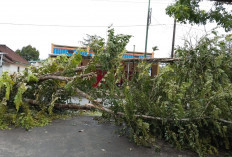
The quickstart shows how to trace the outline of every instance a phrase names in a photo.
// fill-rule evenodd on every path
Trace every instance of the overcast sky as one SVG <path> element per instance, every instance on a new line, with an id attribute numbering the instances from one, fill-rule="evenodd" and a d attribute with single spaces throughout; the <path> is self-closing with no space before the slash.
<path id="1" fill-rule="evenodd" d="M 24 46 L 31 45 L 40 51 L 40 58 L 43 59 L 47 58 L 49 53 L 51 53 L 51 43 L 57 44 L 75 46 L 81 46 L 80 43 L 87 34 L 94 35 L 98 35 L 104 38 L 107 36 L 107 26 L 112 25 L 116 33 L 128 34 L 133 36 L 128 45 L 127 50 L 133 51 L 133 45 L 135 45 L 135 50 L 144 52 L 145 46 L 146 18 L 147 19 L 148 0 L 2 0 L 1 3 L 0 16 L 0 44 L 5 44 L 13 50 L 20 49 Z M 148 52 L 151 52 L 153 46 L 158 46 L 159 50 L 155 53 L 155 57 L 169 57 L 171 49 L 173 26 L 173 19 L 169 17 L 165 14 L 165 8 L 174 0 L 151 0 L 152 16 L 151 21 L 151 25 L 149 29 Z M 205 30 L 208 31 L 216 25 L 211 25 L 206 27 L 200 26 L 183 25 L 177 24 L 176 45 L 182 45 L 182 39 L 188 36 L 200 37 L 203 34 L 205 34 Z M 204 6 L 211 5 L 211 2 L 207 2 L 202 5 Z"/>

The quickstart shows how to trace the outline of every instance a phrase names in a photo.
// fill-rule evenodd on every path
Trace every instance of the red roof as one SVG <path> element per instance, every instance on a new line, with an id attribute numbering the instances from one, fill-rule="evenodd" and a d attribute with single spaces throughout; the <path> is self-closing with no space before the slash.
<path id="1" fill-rule="evenodd" d="M 29 65 L 31 64 L 25 59 L 18 54 L 16 53 L 8 47 L 5 45 L 0 45 L 0 52 L 6 53 L 4 56 L 3 60 L 6 62 L 11 63 L 17 63 Z"/>

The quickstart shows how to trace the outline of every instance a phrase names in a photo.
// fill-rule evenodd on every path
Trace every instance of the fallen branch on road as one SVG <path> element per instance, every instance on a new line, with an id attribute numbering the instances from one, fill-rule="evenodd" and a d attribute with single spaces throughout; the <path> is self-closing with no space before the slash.
<path id="1" fill-rule="evenodd" d="M 56 109 L 65 109 L 80 110 L 91 110 L 92 108 L 93 107 L 85 105 L 83 106 L 79 104 L 61 104 L 55 103 L 54 106 Z M 39 102 L 35 101 L 37 100 L 28 99 L 24 99 L 24 101 L 32 105 L 39 105 Z"/>
<path id="2" fill-rule="evenodd" d="M 61 109 L 80 110 L 85 110 L 98 109 L 98 110 L 106 112 L 112 114 L 121 116 L 125 116 L 125 113 L 121 112 L 114 113 L 111 109 L 98 105 L 91 104 L 89 103 L 82 106 L 83 105 L 77 104 L 61 104 L 55 103 L 54 107 L 57 109 Z M 160 117 L 156 117 L 145 115 L 140 115 L 137 114 L 133 115 L 137 118 L 140 118 L 150 120 L 170 121 L 180 121 L 184 122 L 188 121 L 197 120 L 210 119 L 210 117 L 192 118 L 194 119 L 186 118 L 178 119 L 164 118 Z M 36 100 L 28 99 L 24 99 L 24 101 L 30 104 L 35 105 L 39 105 L 39 104 Z M 223 123 L 232 124 L 232 121 L 230 121 L 222 119 L 214 119 Z M 99 103 L 96 99 L 95 102 Z"/>

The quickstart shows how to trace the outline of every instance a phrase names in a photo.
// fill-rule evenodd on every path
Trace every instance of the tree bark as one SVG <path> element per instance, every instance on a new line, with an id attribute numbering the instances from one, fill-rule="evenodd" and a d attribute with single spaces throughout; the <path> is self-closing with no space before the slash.
<path id="1" fill-rule="evenodd" d="M 49 79 L 53 79 L 62 81 L 66 81 L 67 82 L 73 80 L 78 77 L 82 78 L 91 77 L 97 74 L 93 73 L 95 72 L 90 72 L 92 73 L 82 74 L 79 76 L 67 77 L 63 76 L 51 75 L 40 76 L 39 79 L 39 81 L 44 81 Z"/>
<path id="2" fill-rule="evenodd" d="M 61 104 L 55 103 L 54 106 L 56 109 L 65 109 L 80 110 L 90 110 L 93 108 L 90 106 L 84 105 L 82 106 L 78 104 Z M 39 104 L 36 100 L 28 99 L 24 99 L 24 101 L 32 105 L 39 105 Z"/>
<path id="3" fill-rule="evenodd" d="M 77 88 L 76 90 L 77 94 L 78 95 L 87 99 L 91 101 L 92 101 L 92 103 L 98 106 L 99 106 L 103 107 L 100 101 L 96 100 L 86 93 Z"/>
<path id="4" fill-rule="evenodd" d="M 122 116 L 126 116 L 126 114 L 121 112 L 116 112 L 118 113 L 113 112 L 112 110 L 102 106 L 96 99 L 95 101 L 97 105 L 91 104 L 89 103 L 82 106 L 81 106 L 77 104 L 61 104 L 55 103 L 54 107 L 58 109 L 68 109 L 81 110 L 85 110 L 98 109 L 98 110 L 106 112 L 112 114 Z M 208 119 L 212 119 L 209 117 L 200 117 L 189 119 L 191 118 L 174 119 L 168 118 L 156 117 L 145 115 L 140 115 L 136 114 L 134 115 L 136 118 L 140 118 L 150 120 L 157 120 L 161 121 L 163 120 L 171 122 L 174 121 L 181 121 L 183 122 L 197 120 Z M 39 103 L 34 100 L 28 99 L 24 99 L 24 101 L 33 105 L 39 105 Z M 232 124 L 232 121 L 230 121 L 222 119 L 214 119 L 223 123 Z M 81 91 L 86 97 L 85 98 L 89 96 L 89 95 Z"/>
<path id="5" fill-rule="evenodd" d="M 73 69 L 71 69 L 75 72 L 82 72 L 88 68 L 88 66 L 79 66 L 81 67 L 77 67 Z M 49 75 L 53 75 L 60 76 L 58 75 L 62 75 L 66 74 L 62 72 L 64 71 L 58 71 L 60 72 L 49 73 L 51 74 L 46 74 L 45 76 Z M 97 68 L 98 68 L 102 67 L 99 65 L 94 66 Z"/>
<path id="6" fill-rule="evenodd" d="M 66 81 L 66 82 L 74 79 L 76 77 L 68 77 L 60 76 L 52 75 L 48 75 L 46 76 L 41 76 L 39 77 L 39 81 L 44 81 L 50 79 L 54 79 L 62 81 Z"/>

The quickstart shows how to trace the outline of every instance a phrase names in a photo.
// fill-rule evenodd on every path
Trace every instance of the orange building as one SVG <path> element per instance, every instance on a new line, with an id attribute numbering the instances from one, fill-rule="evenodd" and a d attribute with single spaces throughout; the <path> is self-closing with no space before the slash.
<path id="1" fill-rule="evenodd" d="M 74 46 L 60 45 L 52 44 L 51 48 L 51 52 L 50 57 L 55 57 L 64 54 L 70 56 L 75 53 L 79 53 L 82 55 L 83 59 L 80 65 L 80 66 L 84 66 L 88 64 L 89 60 L 94 56 L 94 52 L 93 52 L 88 48 L 90 47 L 80 47 Z M 123 55 L 123 60 L 124 72 L 127 78 L 130 79 L 133 75 L 133 74 L 136 70 L 136 69 L 138 62 L 142 61 L 143 58 L 144 60 L 144 52 L 140 52 L 128 51 L 124 54 Z M 158 74 L 158 71 L 159 67 L 157 63 L 153 64 L 150 70 L 150 74 L 152 77 Z M 147 53 L 146 55 L 146 59 L 150 59 L 154 58 L 154 52 L 150 53 Z"/>
<path id="2" fill-rule="evenodd" d="M 50 57 L 51 55 L 51 57 L 56 56 L 63 54 L 69 55 L 70 57 L 73 53 L 77 53 L 80 52 L 82 56 L 90 56 L 90 57 L 94 55 L 94 52 L 91 52 L 89 48 L 87 47 L 68 46 L 64 45 L 60 45 L 52 44 L 51 51 Z M 124 55 L 123 53 L 123 58 L 144 58 L 144 52 L 137 52 L 131 51 L 127 51 Z M 148 53 L 146 54 L 146 58 L 154 58 L 154 52 L 150 53 Z"/>

